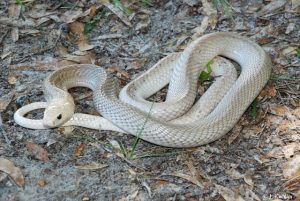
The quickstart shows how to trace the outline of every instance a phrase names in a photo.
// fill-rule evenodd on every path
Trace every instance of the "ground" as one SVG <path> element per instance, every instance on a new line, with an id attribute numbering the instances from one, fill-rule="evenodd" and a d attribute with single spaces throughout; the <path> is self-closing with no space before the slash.
<path id="1" fill-rule="evenodd" d="M 98 1 L 73 0 L 61 1 L 14 1 L 5 0 L 0 2 L 0 87 L 0 127 L 0 200 L 295 200 L 300 199 L 300 134 L 299 84 L 300 76 L 299 23 L 300 7 L 298 0 L 246 1 L 205 0 L 159 1 Z M 273 65 L 271 79 L 234 128 L 222 138 L 210 144 L 195 148 L 183 149 L 165 148 L 140 140 L 132 153 L 132 157 L 119 147 L 123 145 L 129 153 L 135 140 L 133 136 L 120 134 L 115 132 L 92 130 L 78 127 L 74 128 L 38 130 L 26 129 L 16 124 L 13 119 L 14 112 L 20 107 L 33 102 L 44 100 L 42 85 L 45 77 L 54 70 L 71 63 L 94 63 L 103 67 L 118 77 L 122 86 L 149 68 L 169 53 L 182 51 L 192 40 L 202 35 L 218 31 L 236 32 L 259 43 L 271 57 Z M 77 111 L 86 113 L 97 114 L 93 106 L 91 92 L 84 89 L 70 90 L 75 99 Z M 27 116 L 33 118 L 42 118 L 42 111 L 35 111 Z M 161 101 L 164 94 L 163 90 L 154 97 Z"/>

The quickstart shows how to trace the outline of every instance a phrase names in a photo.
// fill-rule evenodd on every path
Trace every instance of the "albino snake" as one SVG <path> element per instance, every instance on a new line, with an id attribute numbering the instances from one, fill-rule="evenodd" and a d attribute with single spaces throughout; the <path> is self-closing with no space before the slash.
<path id="1" fill-rule="evenodd" d="M 44 87 L 47 103 L 40 102 L 30 104 L 19 109 L 14 116 L 16 122 L 24 127 L 38 129 L 66 126 L 75 124 L 92 128 L 109 129 L 139 136 L 142 139 L 155 144 L 171 147 L 190 147 L 202 145 L 213 141 L 225 135 L 236 123 L 267 82 L 271 72 L 271 62 L 269 57 L 262 48 L 250 40 L 233 33 L 213 33 L 201 37 L 194 41 L 181 53 L 174 53 L 164 58 L 145 73 L 125 86 L 118 97 L 118 91 L 116 79 L 106 72 L 103 68 L 89 64 L 67 66 L 52 73 L 45 81 Z M 83 86 L 93 89 L 93 100 L 95 108 L 103 117 L 79 114 L 74 115 L 74 102 L 67 89 L 76 86 Z M 213 73 L 217 77 L 215 82 L 201 98 L 194 104 L 197 92 L 197 82 L 200 72 L 205 70 L 207 63 L 217 56 L 223 56 L 231 59 L 241 65 L 241 72 L 237 79 L 236 70 L 228 60 L 218 57 L 214 60 Z M 162 103 L 151 103 L 146 99 L 161 89 L 169 83 L 166 100 Z M 46 107 L 43 120 L 31 120 L 22 116 L 32 110 Z"/>

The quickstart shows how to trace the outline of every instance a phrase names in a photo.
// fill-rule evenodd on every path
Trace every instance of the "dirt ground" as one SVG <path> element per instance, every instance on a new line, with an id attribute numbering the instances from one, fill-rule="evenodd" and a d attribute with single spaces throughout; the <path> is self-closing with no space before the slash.
<path id="1" fill-rule="evenodd" d="M 79 0 L 11 1 L 5 0 L 0 2 L 0 118 L 0 201 L 25 200 L 137 200 L 219 200 L 263 200 L 300 200 L 300 42 L 300 3 L 296 0 L 257 0 L 232 1 L 216 0 L 211 2 L 206 0 L 134 1 L 95 1 Z M 196 148 L 178 149 L 160 147 L 140 140 L 131 158 L 124 150 L 130 151 L 135 138 L 129 135 L 124 135 L 114 132 L 92 130 L 78 127 L 41 130 L 26 129 L 16 124 L 13 119 L 14 112 L 23 105 L 38 101 L 44 101 L 42 85 L 45 78 L 52 71 L 68 64 L 77 63 L 93 63 L 102 66 L 119 78 L 120 84 L 124 85 L 149 68 L 169 53 L 181 51 L 196 37 L 218 31 L 237 32 L 257 42 L 270 54 L 273 64 L 272 77 L 257 99 L 249 108 L 235 127 L 221 139 L 207 145 Z M 72 89 L 71 93 L 75 98 L 77 112 L 97 114 L 93 106 L 91 91 L 83 89 Z M 29 114 L 29 118 L 42 118 L 42 111 L 36 111 Z M 161 100 L 164 93 L 160 92 L 154 98 Z"/>

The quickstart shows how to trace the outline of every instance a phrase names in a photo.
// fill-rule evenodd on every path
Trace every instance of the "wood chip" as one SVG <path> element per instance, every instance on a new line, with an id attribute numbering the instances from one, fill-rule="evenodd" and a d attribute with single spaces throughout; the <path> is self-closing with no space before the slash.
<path id="1" fill-rule="evenodd" d="M 75 156 L 79 157 L 82 153 L 85 148 L 85 144 L 83 143 L 81 143 L 75 150 L 74 155 L 75 153 Z"/>

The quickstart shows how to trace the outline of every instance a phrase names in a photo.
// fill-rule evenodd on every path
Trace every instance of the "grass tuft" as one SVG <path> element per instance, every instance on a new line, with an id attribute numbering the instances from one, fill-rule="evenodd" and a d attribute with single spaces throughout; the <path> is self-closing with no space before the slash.
<path id="1" fill-rule="evenodd" d="M 150 116 L 154 103 L 152 103 L 151 107 L 147 115 L 146 119 L 141 128 L 138 132 L 130 148 L 131 149 L 128 149 L 125 147 L 123 142 L 119 142 L 119 143 L 121 150 L 121 151 L 126 159 L 131 160 L 135 159 L 136 158 L 135 155 L 136 149 L 144 130 L 146 125 L 149 120 Z"/>
<path id="2" fill-rule="evenodd" d="M 112 0 L 113 4 L 118 8 L 124 12 L 125 14 L 129 16 L 133 13 L 131 9 L 125 5 L 119 0 Z"/>
<path id="3" fill-rule="evenodd" d="M 95 28 L 97 24 L 100 20 L 106 13 L 106 11 L 105 10 L 101 10 L 101 11 L 97 13 L 97 14 L 93 19 L 86 23 L 85 22 L 84 30 L 84 34 L 88 34 L 89 33 Z"/>
<path id="4" fill-rule="evenodd" d="M 200 81 L 202 82 L 206 81 L 210 81 L 211 79 L 212 68 L 213 60 L 211 60 L 207 63 L 206 67 L 207 65 L 207 71 L 202 71 L 199 77 Z"/>

